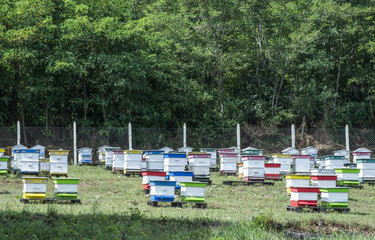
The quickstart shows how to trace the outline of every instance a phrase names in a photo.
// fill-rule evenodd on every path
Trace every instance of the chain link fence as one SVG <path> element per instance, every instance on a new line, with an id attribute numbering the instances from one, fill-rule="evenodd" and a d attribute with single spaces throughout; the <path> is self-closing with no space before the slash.
<path id="1" fill-rule="evenodd" d="M 271 128 L 242 126 L 240 134 L 241 142 L 241 148 L 245 148 L 250 146 L 264 150 L 265 154 L 278 153 L 291 145 L 291 132 L 290 128 Z M 71 150 L 69 159 L 73 160 L 73 126 L 66 127 L 29 127 L 21 128 L 21 144 L 30 147 L 39 144 L 47 147 L 47 149 L 61 149 Z M 308 146 L 314 146 L 318 148 L 320 156 L 330 154 L 336 150 L 345 149 L 345 129 L 308 129 L 296 128 L 296 148 L 301 149 Z M 118 146 L 125 150 L 129 148 L 128 127 L 107 128 L 91 127 L 77 127 L 77 148 L 85 147 L 89 147 L 93 148 L 95 153 L 97 148 L 103 145 Z M 152 128 L 132 128 L 132 145 L 133 149 L 159 149 L 166 146 L 176 149 L 183 146 L 183 128 L 162 129 Z M 237 145 L 237 133 L 236 128 L 187 128 L 187 146 L 193 147 L 197 151 L 201 148 L 223 148 Z M 375 129 L 350 129 L 350 149 L 354 150 L 360 147 L 365 147 L 375 151 Z M 17 131 L 15 127 L 0 127 L 0 148 L 8 148 L 9 155 L 11 147 L 17 144 Z"/>

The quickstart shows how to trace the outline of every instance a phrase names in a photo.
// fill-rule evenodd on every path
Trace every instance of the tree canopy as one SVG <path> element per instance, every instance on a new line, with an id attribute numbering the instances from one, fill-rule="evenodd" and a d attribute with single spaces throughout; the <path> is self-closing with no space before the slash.
<path id="1" fill-rule="evenodd" d="M 375 68 L 375 6 L 372 0 L 351 1 L 347 0 L 118 0 L 32 0 L 24 1 L 0 0 L 0 125 L 12 125 L 19 119 L 26 125 L 42 126 L 46 125 L 61 126 L 70 125 L 74 119 L 80 126 L 125 126 L 129 121 L 137 126 L 166 128 L 181 126 L 183 122 L 195 127 L 227 127 L 239 123 L 273 126 L 284 126 L 306 120 L 308 125 L 335 128 L 348 124 L 357 127 L 371 127 L 375 122 Z"/>

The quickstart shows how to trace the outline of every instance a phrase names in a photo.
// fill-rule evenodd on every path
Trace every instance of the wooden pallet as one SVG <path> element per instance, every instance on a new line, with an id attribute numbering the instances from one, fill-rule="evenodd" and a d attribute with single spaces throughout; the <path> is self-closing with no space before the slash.
<path id="1" fill-rule="evenodd" d="M 289 206 L 290 205 L 286 206 L 287 211 L 300 212 L 310 211 L 324 213 L 336 212 L 343 213 L 350 213 L 350 208 L 332 208 L 320 206 L 308 207 L 301 207 Z"/>
<path id="2" fill-rule="evenodd" d="M 53 177 L 66 177 L 67 179 L 68 175 L 67 173 L 50 173 L 50 177 L 52 178 Z"/>
<path id="3" fill-rule="evenodd" d="M 20 176 L 25 176 L 29 175 L 34 176 L 38 176 L 41 174 L 39 172 L 31 173 L 26 173 L 18 172 L 17 175 Z"/>
<path id="4" fill-rule="evenodd" d="M 142 171 L 125 171 L 125 169 L 123 175 L 127 177 L 134 176 L 138 176 L 142 177 Z"/>
<path id="5" fill-rule="evenodd" d="M 232 186 L 235 185 L 233 186 L 240 185 L 258 185 L 256 184 L 263 185 L 274 185 L 274 182 L 260 181 L 223 181 L 223 184 L 226 185 Z"/>
<path id="6" fill-rule="evenodd" d="M 365 188 L 361 185 L 337 185 L 337 187 L 345 187 L 357 189 L 361 189 Z"/>
<path id="7" fill-rule="evenodd" d="M 225 176 L 235 176 L 238 174 L 236 172 L 232 172 L 220 171 L 220 175 Z"/>
<path id="8" fill-rule="evenodd" d="M 67 203 L 74 204 L 81 204 L 81 203 L 80 199 L 30 199 L 20 198 L 20 202 L 25 203 L 23 204 L 32 203 L 50 204 L 55 203 L 62 203 L 69 204 Z"/>
<path id="9" fill-rule="evenodd" d="M 124 170 L 112 170 L 112 173 L 115 174 L 124 174 Z"/>
<path id="10" fill-rule="evenodd" d="M 371 186 L 374 186 L 375 184 L 375 180 L 362 180 L 361 184 L 367 184 Z"/>
<path id="11" fill-rule="evenodd" d="M 281 178 L 265 178 L 266 180 L 275 181 L 283 181 L 283 179 Z"/>
<path id="12" fill-rule="evenodd" d="M 193 205 L 193 207 L 200 208 L 207 208 L 207 203 L 201 202 L 171 202 L 153 201 L 149 201 L 146 203 L 150 206 L 154 207 L 158 207 L 160 205 L 158 204 L 163 204 L 163 206 L 167 206 L 169 205 L 171 207 L 176 207 L 181 208 L 185 205 Z"/>

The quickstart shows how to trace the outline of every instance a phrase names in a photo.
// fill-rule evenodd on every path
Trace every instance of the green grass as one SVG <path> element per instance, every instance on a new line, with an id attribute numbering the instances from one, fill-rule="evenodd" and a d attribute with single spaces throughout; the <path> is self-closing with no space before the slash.
<path id="1" fill-rule="evenodd" d="M 126 177 L 119 175 L 115 175 L 101 167 L 77 166 L 69 166 L 69 177 L 80 177 L 79 194 L 82 204 L 78 205 L 52 204 L 22 204 L 19 200 L 22 194 L 23 185 L 21 179 L 13 175 L 6 178 L 0 178 L 0 192 L 9 192 L 9 194 L 0 194 L 0 239 L 102 239 L 262 239 L 282 239 L 301 234 L 306 237 L 345 239 L 373 239 L 375 235 L 375 187 L 366 185 L 363 190 L 351 189 L 349 193 L 351 214 L 332 213 L 328 214 L 287 212 L 285 207 L 290 202 L 285 190 L 285 182 L 275 182 L 275 186 L 226 186 L 221 183 L 226 180 L 238 180 L 235 176 L 229 177 L 219 176 L 217 172 L 211 174 L 213 185 L 206 188 L 206 201 L 208 205 L 208 209 L 198 209 L 189 207 L 179 208 L 162 207 L 154 208 L 147 205 L 149 197 L 144 195 L 142 188 L 142 181 L 140 177 Z M 52 180 L 48 182 L 48 197 L 53 197 L 54 185 Z"/>

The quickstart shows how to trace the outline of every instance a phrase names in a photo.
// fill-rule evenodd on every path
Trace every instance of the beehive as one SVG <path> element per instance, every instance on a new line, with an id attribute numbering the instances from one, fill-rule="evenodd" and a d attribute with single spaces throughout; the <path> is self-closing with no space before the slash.
<path id="1" fill-rule="evenodd" d="M 164 151 L 160 150 L 154 150 L 152 151 L 146 151 L 144 152 L 144 156 L 146 160 L 146 170 L 151 171 L 163 171 L 164 169 L 164 157 L 163 155 Z"/>
<path id="2" fill-rule="evenodd" d="M 181 195 L 181 200 L 187 202 L 204 202 L 205 200 L 205 188 L 207 184 L 208 183 L 196 182 L 180 182 L 181 188 L 180 197 Z"/>
<path id="3" fill-rule="evenodd" d="M 326 169 L 330 169 L 343 168 L 344 164 L 346 163 L 345 156 L 331 155 L 327 156 L 322 157 L 322 160 L 324 160 L 324 165 Z"/>
<path id="4" fill-rule="evenodd" d="M 112 152 L 113 156 L 112 167 L 112 171 L 114 172 L 124 170 L 124 157 L 125 159 L 124 151 L 122 150 L 115 150 L 113 151 Z"/>
<path id="5" fill-rule="evenodd" d="M 265 170 L 265 178 L 268 179 L 280 179 L 280 172 L 281 164 L 277 163 L 266 163 L 264 164 Z"/>
<path id="6" fill-rule="evenodd" d="M 46 197 L 47 184 L 48 178 L 44 177 L 22 177 L 23 185 L 23 198 L 28 199 L 45 199 Z"/>
<path id="7" fill-rule="evenodd" d="M 253 147 L 249 147 L 242 150 L 242 152 L 243 155 L 255 155 L 262 156 L 263 154 L 263 149 L 258 149 Z"/>
<path id="8" fill-rule="evenodd" d="M 337 177 L 337 184 L 340 185 L 355 186 L 359 185 L 359 177 L 360 169 L 352 168 L 340 168 L 342 169 L 337 169 L 335 170 Z"/>
<path id="9" fill-rule="evenodd" d="M 58 199 L 77 199 L 78 197 L 78 189 L 79 179 L 77 178 L 54 178 L 55 188 L 55 197 Z"/>
<path id="10" fill-rule="evenodd" d="M 0 175 L 7 175 L 8 171 L 8 165 L 9 157 L 7 156 L 0 156 Z"/>
<path id="11" fill-rule="evenodd" d="M 357 168 L 359 168 L 360 169 L 359 178 L 360 181 L 367 180 L 371 180 L 375 179 L 375 159 L 357 159 Z"/>
<path id="12" fill-rule="evenodd" d="M 17 153 L 17 157 L 20 164 L 20 169 L 21 173 L 26 174 L 34 174 L 39 173 L 39 158 L 40 150 L 38 149 L 20 149 L 14 151 Z"/>
<path id="13" fill-rule="evenodd" d="M 280 173 L 283 174 L 290 174 L 291 170 L 292 160 L 292 155 L 286 154 L 274 154 L 273 156 L 272 154 L 273 160 L 273 162 L 276 163 L 281 164 L 280 169 Z"/>
<path id="14" fill-rule="evenodd" d="M 176 190 L 180 190 L 180 182 L 192 182 L 193 180 L 193 172 L 189 172 L 186 171 L 182 172 L 168 172 L 166 179 L 172 181 L 176 181 Z"/>
<path id="15" fill-rule="evenodd" d="M 166 172 L 156 171 L 145 171 L 143 172 L 142 173 L 142 179 L 143 189 L 150 189 L 150 181 L 161 181 L 165 180 L 166 176 Z"/>
<path id="16" fill-rule="evenodd" d="M 222 152 L 219 154 L 220 160 L 220 171 L 226 173 L 235 173 L 237 172 L 237 168 L 238 154 L 233 152 L 232 153 Z"/>
<path id="17" fill-rule="evenodd" d="M 245 156 L 241 156 L 241 159 L 243 163 L 243 177 L 249 180 L 255 180 L 264 179 L 265 175 L 264 165 L 266 157 L 267 156 L 252 155 L 254 156 L 247 155 Z"/>
<path id="18" fill-rule="evenodd" d="M 292 192 L 290 190 L 291 185 L 292 186 L 299 187 L 303 187 L 311 185 L 310 184 L 310 176 L 308 175 L 287 175 L 286 177 L 285 175 L 286 181 L 287 194 L 288 193 Z"/>
<path id="19" fill-rule="evenodd" d="M 45 158 L 45 151 L 46 147 L 41 145 L 36 145 L 30 148 L 31 149 L 36 149 L 40 150 L 39 154 L 39 158 Z"/>
<path id="20" fill-rule="evenodd" d="M 50 159 L 48 158 L 40 158 L 39 161 L 39 170 L 45 172 L 49 172 L 50 170 Z"/>
<path id="21" fill-rule="evenodd" d="M 216 168 L 217 166 L 217 149 L 215 148 L 200 148 L 201 153 L 202 152 L 206 152 L 210 154 L 211 155 L 210 162 L 210 168 Z"/>
<path id="22" fill-rule="evenodd" d="M 337 176 L 335 175 L 319 174 L 315 174 L 317 175 L 312 175 L 310 179 L 311 179 L 311 185 L 314 186 L 324 188 L 332 188 L 336 187 Z"/>
<path id="23" fill-rule="evenodd" d="M 334 188 L 320 188 L 321 196 L 321 202 L 322 206 L 333 208 L 347 208 L 348 206 L 348 200 L 349 188 L 340 187 L 336 187 Z"/>
<path id="24" fill-rule="evenodd" d="M 176 185 L 176 181 L 150 181 L 150 200 L 153 201 L 163 201 L 170 202 L 174 201 L 175 196 L 174 193 Z"/>
<path id="25" fill-rule="evenodd" d="M 294 173 L 309 173 L 310 171 L 310 156 L 308 155 L 293 155 L 292 160 L 293 158 L 293 169 Z"/>
<path id="26" fill-rule="evenodd" d="M 210 169 L 211 163 L 210 165 L 211 154 L 205 153 L 189 153 L 187 157 L 188 157 L 189 169 L 190 172 L 193 172 L 194 176 L 204 176 L 209 177 L 210 173 Z"/>
<path id="27" fill-rule="evenodd" d="M 64 175 L 68 173 L 68 160 L 69 150 L 51 150 L 49 151 L 50 159 L 50 174 L 57 175 Z"/>
<path id="28" fill-rule="evenodd" d="M 92 148 L 85 147 L 83 148 L 78 149 L 78 163 L 81 164 L 92 164 Z"/>
<path id="29" fill-rule="evenodd" d="M 311 186 L 299 187 L 292 186 L 290 187 L 291 195 L 291 206 L 300 207 L 318 206 L 317 205 L 318 197 L 318 193 L 320 193 L 320 188 Z"/>
<path id="30" fill-rule="evenodd" d="M 113 158 L 113 151 L 117 150 L 121 150 L 121 148 L 119 147 L 106 147 L 105 149 L 104 147 L 105 153 L 105 167 L 108 169 L 112 169 L 112 168 L 113 162 L 112 164 Z"/>
<path id="31" fill-rule="evenodd" d="M 345 149 L 342 149 L 340 150 L 335 151 L 332 153 L 336 156 L 344 156 L 346 163 L 350 163 L 350 151 L 349 151 Z"/>
<path id="32" fill-rule="evenodd" d="M 372 151 L 366 148 L 360 148 L 358 149 L 354 151 L 353 150 L 352 156 L 353 154 L 353 162 L 356 163 L 357 161 L 357 159 L 367 159 L 371 158 L 371 155 Z"/>
<path id="33" fill-rule="evenodd" d="M 299 153 L 299 152 L 296 148 L 290 147 L 287 148 L 281 151 L 283 153 L 281 154 L 292 155 L 298 155 Z"/>
<path id="34" fill-rule="evenodd" d="M 141 171 L 141 166 L 143 151 L 137 150 L 125 150 L 124 153 L 124 170 L 129 171 Z"/>
<path id="35" fill-rule="evenodd" d="M 4 156 L 5 152 L 6 149 L 4 148 L 0 148 L 0 157 L 3 156 Z"/>
<path id="36" fill-rule="evenodd" d="M 186 153 L 166 153 L 168 154 L 163 154 L 164 162 L 164 171 L 167 172 L 180 172 L 185 170 L 185 167 L 187 163 Z"/>

